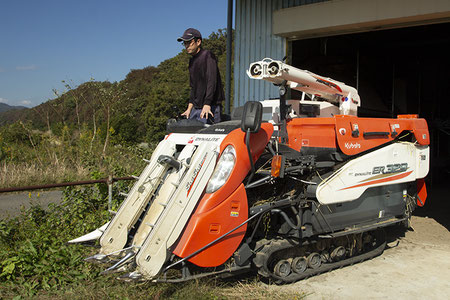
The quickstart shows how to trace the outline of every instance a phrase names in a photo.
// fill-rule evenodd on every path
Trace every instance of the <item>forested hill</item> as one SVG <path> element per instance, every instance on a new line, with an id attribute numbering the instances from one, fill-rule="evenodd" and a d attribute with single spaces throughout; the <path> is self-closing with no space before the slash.
<path id="1" fill-rule="evenodd" d="M 20 121 L 26 123 L 34 129 L 52 132 L 56 135 L 63 127 L 72 131 L 84 128 L 96 128 L 104 132 L 108 128 L 115 140 L 134 143 L 143 141 L 155 142 L 161 139 L 165 133 L 165 125 L 168 118 L 173 117 L 179 112 L 183 112 L 186 107 L 190 89 L 189 84 L 188 65 L 189 55 L 183 49 L 178 55 L 162 62 L 156 67 L 151 66 L 141 69 L 131 70 L 121 82 L 100 82 L 93 80 L 84 83 L 76 87 L 70 86 L 70 83 L 64 82 L 66 89 L 59 97 L 41 104 L 34 108 L 0 113 L 0 127 Z M 211 50 L 216 56 L 218 60 L 223 83 L 225 79 L 226 61 L 226 31 L 219 30 L 203 40 L 203 48 Z"/>
<path id="2" fill-rule="evenodd" d="M 26 109 L 26 107 L 22 106 L 11 106 L 7 104 L 3 103 L 0 102 L 0 113 L 3 112 L 7 111 L 14 110 Z"/>

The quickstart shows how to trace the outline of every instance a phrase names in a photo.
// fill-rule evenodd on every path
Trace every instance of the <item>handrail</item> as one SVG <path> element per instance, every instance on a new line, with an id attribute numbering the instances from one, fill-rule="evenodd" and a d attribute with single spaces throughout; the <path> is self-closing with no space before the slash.
<path id="1" fill-rule="evenodd" d="M 39 185 L 19 187 L 5 188 L 0 189 L 0 193 L 13 192 L 20 191 L 24 191 L 40 189 L 47 189 L 59 187 L 65 187 L 70 186 L 83 185 L 99 183 L 106 183 L 106 184 L 122 180 L 133 180 L 136 178 L 134 177 L 131 176 L 127 177 L 119 177 L 117 178 L 111 177 L 95 180 L 91 180 L 71 182 L 59 183 L 43 185 Z"/>

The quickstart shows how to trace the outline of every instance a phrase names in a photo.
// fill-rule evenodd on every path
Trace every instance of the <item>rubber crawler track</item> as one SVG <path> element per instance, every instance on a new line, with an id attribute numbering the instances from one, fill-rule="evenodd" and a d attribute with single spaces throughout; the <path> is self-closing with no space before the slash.
<path id="1" fill-rule="evenodd" d="M 273 279 L 275 283 L 279 284 L 296 282 L 303 279 L 321 274 L 336 269 L 355 264 L 375 257 L 383 253 L 386 246 L 386 240 L 384 230 L 380 229 L 376 231 L 377 235 L 376 244 L 374 248 L 363 253 L 335 262 L 322 263 L 320 267 L 315 269 L 308 268 L 305 272 L 298 274 L 293 272 L 285 277 L 280 277 L 269 270 L 268 263 L 273 255 L 277 252 L 300 246 L 291 240 L 281 239 L 269 242 L 259 251 L 254 259 L 254 263 L 258 268 L 258 273 L 264 277 Z"/>

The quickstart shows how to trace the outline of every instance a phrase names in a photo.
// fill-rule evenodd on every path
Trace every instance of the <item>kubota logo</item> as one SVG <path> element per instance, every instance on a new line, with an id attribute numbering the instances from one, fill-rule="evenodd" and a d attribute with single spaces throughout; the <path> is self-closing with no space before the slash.
<path id="1" fill-rule="evenodd" d="M 348 149 L 357 149 L 361 148 L 361 145 L 358 143 L 345 143 L 345 147 Z"/>

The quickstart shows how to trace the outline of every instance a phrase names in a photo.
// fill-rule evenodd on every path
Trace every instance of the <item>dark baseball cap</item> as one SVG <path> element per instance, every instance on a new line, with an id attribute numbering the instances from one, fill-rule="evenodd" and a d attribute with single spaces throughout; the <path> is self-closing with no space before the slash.
<path id="1" fill-rule="evenodd" d="M 193 28 L 189 28 L 187 29 L 186 29 L 183 35 L 177 39 L 178 42 L 185 41 L 189 41 L 195 38 L 200 39 L 202 39 L 201 33 L 197 30 Z"/>

